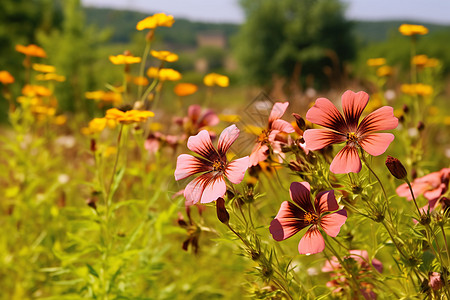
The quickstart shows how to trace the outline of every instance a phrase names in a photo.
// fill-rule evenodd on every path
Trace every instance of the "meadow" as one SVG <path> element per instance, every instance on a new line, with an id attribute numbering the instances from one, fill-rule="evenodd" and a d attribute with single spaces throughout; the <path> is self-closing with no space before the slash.
<path id="1" fill-rule="evenodd" d="M 402 24 L 396 33 L 410 49 L 406 69 L 400 70 L 380 54 L 358 64 L 356 76 L 321 89 L 312 86 L 288 94 L 282 85 L 287 83 L 277 78 L 270 93 L 254 85 L 238 84 L 234 77 L 215 72 L 183 74 L 172 67 L 179 59 L 179 54 L 153 47 L 160 29 L 170 30 L 176 19 L 159 12 L 135 23 L 140 49 L 110 51 L 103 76 L 115 82 L 104 82 L 102 89 L 88 90 L 82 95 L 84 103 L 63 104 L 85 109 L 76 113 L 62 107 L 55 91 L 60 94 L 62 84 L 75 81 L 70 74 L 47 63 L 51 53 L 36 44 L 16 44 L 15 50 L 22 60 L 20 74 L 0 69 L 0 84 L 7 120 L 0 128 L 0 184 L 3 194 L 0 204 L 0 299 L 424 299 L 450 299 L 449 246 L 446 234 L 449 230 L 450 126 L 449 96 L 443 61 L 417 48 L 429 29 L 421 25 Z"/>

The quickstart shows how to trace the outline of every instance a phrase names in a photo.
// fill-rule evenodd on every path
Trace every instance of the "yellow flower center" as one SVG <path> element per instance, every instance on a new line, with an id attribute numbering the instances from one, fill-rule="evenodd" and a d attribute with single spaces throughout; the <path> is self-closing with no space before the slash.
<path id="1" fill-rule="evenodd" d="M 265 130 L 263 130 L 261 134 L 259 136 L 257 140 L 259 142 L 265 144 L 263 143 L 268 143 L 269 141 L 269 132 L 266 128 Z"/>
<path id="2" fill-rule="evenodd" d="M 213 170 L 215 171 L 224 172 L 225 170 L 225 165 L 223 161 L 219 160 L 215 160 L 213 163 Z"/>
<path id="3" fill-rule="evenodd" d="M 347 142 L 356 143 L 358 142 L 358 137 L 355 132 L 349 132 L 351 133 L 347 133 Z"/>
<path id="4" fill-rule="evenodd" d="M 308 212 L 306 212 L 304 216 L 304 219 L 305 223 L 310 224 L 317 224 L 319 218 L 316 214 Z"/>

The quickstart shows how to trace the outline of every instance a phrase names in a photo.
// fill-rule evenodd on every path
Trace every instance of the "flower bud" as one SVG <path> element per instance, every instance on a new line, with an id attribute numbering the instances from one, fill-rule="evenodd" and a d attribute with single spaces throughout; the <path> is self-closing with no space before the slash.
<path id="1" fill-rule="evenodd" d="M 295 117 L 297 126 L 298 126 L 300 130 L 304 131 L 306 127 L 306 124 L 304 120 L 299 114 L 293 113 L 292 115 Z"/>
<path id="2" fill-rule="evenodd" d="M 225 223 L 223 224 L 228 224 L 229 220 L 229 214 L 226 209 L 225 207 L 225 203 L 224 199 L 220 197 L 216 200 L 216 204 L 217 216 L 220 222 Z"/>
<path id="3" fill-rule="evenodd" d="M 423 131 L 425 127 L 425 124 L 421 121 L 419 121 L 417 127 L 418 131 Z"/>
<path id="4" fill-rule="evenodd" d="M 434 291 L 441 289 L 443 286 L 443 282 L 441 276 L 441 274 L 437 272 L 430 272 L 429 277 L 429 285 Z"/>
<path id="5" fill-rule="evenodd" d="M 403 180 L 407 178 L 407 172 L 405 168 L 400 161 L 396 158 L 389 156 L 388 156 L 385 163 L 390 172 L 395 178 Z"/>
<path id="6" fill-rule="evenodd" d="M 405 114 L 409 112 L 409 108 L 405 103 L 402 108 L 402 109 Z"/>

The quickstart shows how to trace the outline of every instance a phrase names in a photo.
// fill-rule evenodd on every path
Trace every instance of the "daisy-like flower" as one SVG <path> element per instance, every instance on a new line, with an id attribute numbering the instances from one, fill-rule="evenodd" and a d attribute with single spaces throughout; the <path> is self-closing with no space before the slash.
<path id="1" fill-rule="evenodd" d="M 114 56 L 109 56 L 109 60 L 114 64 L 117 65 L 126 64 L 124 65 L 139 63 L 141 62 L 141 58 L 139 57 L 135 57 L 135 56 L 119 54 L 120 55 Z"/>
<path id="2" fill-rule="evenodd" d="M 265 160 L 269 155 L 271 148 L 274 152 L 281 153 L 281 146 L 279 141 L 276 141 L 276 138 L 279 133 L 292 133 L 296 131 L 291 124 L 281 119 L 289 104 L 289 102 L 278 102 L 274 104 L 274 105 L 269 116 L 268 127 L 261 132 L 258 137 L 257 143 L 254 147 L 250 156 L 250 166 L 255 166 L 260 162 Z"/>
<path id="3" fill-rule="evenodd" d="M 0 70 L 0 83 L 5 84 L 5 85 L 14 83 L 15 80 L 13 76 L 7 71 L 2 70 L 1 72 Z"/>
<path id="4" fill-rule="evenodd" d="M 195 93 L 198 89 L 197 85 L 190 83 L 179 83 L 174 87 L 174 91 L 176 95 L 180 97 L 187 96 L 188 96 Z"/>
<path id="5" fill-rule="evenodd" d="M 213 146 L 209 133 L 205 130 L 200 131 L 198 134 L 189 138 L 187 145 L 189 149 L 199 156 L 194 156 L 187 154 L 181 154 L 178 158 L 175 173 L 175 179 L 180 180 L 201 172 L 201 175 L 197 177 L 187 185 L 184 191 L 184 195 L 186 199 L 186 205 L 192 205 L 199 202 L 204 203 L 212 202 L 225 195 L 226 191 L 226 185 L 225 178 L 234 184 L 239 184 L 243 179 L 245 173 L 248 167 L 248 156 L 228 162 L 226 153 L 239 135 L 239 130 L 234 124 L 223 130 L 219 138 L 217 151 Z"/>
<path id="6" fill-rule="evenodd" d="M 176 81 L 181 79 L 182 77 L 181 73 L 173 69 L 169 68 L 162 68 L 150 67 L 147 71 L 147 76 L 151 78 L 157 78 L 161 81 Z"/>
<path id="7" fill-rule="evenodd" d="M 110 120 L 114 120 L 120 123 L 125 124 L 129 124 L 142 122 L 146 121 L 149 117 L 154 117 L 154 113 L 150 111 L 131 110 L 123 111 L 116 108 L 112 108 L 107 110 L 105 118 Z"/>
<path id="8" fill-rule="evenodd" d="M 157 13 L 144 19 L 138 22 L 136 26 L 136 29 L 142 31 L 140 30 L 149 29 L 154 29 L 157 27 L 172 27 L 172 26 L 175 21 L 173 16 L 171 15 L 167 15 L 164 13 Z"/>
<path id="9" fill-rule="evenodd" d="M 347 218 L 347 213 L 344 209 L 337 211 L 339 207 L 334 195 L 334 191 L 326 191 L 318 193 L 313 205 L 311 201 L 310 190 L 310 186 L 308 182 L 293 182 L 290 187 L 290 196 L 294 203 L 287 201 L 283 202 L 277 215 L 270 225 L 269 230 L 275 240 L 280 241 L 284 240 L 292 236 L 304 228 L 309 227 L 305 234 L 300 241 L 298 248 L 299 254 L 315 254 L 323 251 L 325 246 L 324 240 L 319 229 L 320 228 L 327 234 L 332 237 L 336 237 Z"/>
<path id="10" fill-rule="evenodd" d="M 227 76 L 215 73 L 209 73 L 204 77 L 203 81 L 206 86 L 211 86 L 209 87 L 216 86 L 225 87 L 229 86 L 229 79 Z"/>
<path id="11" fill-rule="evenodd" d="M 202 109 L 200 105 L 195 104 L 189 106 L 187 116 L 181 119 L 176 120 L 177 123 L 182 126 L 185 131 L 188 135 L 188 136 L 197 134 L 198 132 L 206 127 L 212 127 L 218 124 L 220 121 L 218 117 L 213 110 L 209 109 Z M 211 131 L 209 136 L 216 136 Z"/>
<path id="12" fill-rule="evenodd" d="M 342 115 L 332 102 L 325 98 L 321 98 L 317 99 L 313 107 L 309 109 L 306 115 L 306 119 L 311 122 L 327 128 L 323 129 L 309 129 L 305 131 L 303 137 L 309 150 L 318 150 L 332 144 L 344 142 L 347 144 L 340 150 L 333 160 L 330 166 L 330 171 L 334 173 L 340 173 L 359 172 L 362 166 L 358 151 L 361 148 L 371 155 L 376 156 L 383 154 L 394 138 L 394 135 L 389 133 L 377 133 L 377 131 L 395 129 L 398 124 L 398 119 L 394 116 L 392 107 L 386 106 L 380 108 L 369 114 L 360 123 L 359 120 L 361 115 L 368 102 L 369 98 L 368 94 L 362 91 L 357 93 L 350 91 L 346 91 L 342 96 L 342 104 L 344 115 Z"/>
<path id="13" fill-rule="evenodd" d="M 422 25 L 406 24 L 402 24 L 399 28 L 399 32 L 403 35 L 407 36 L 424 35 L 428 33 L 428 29 L 424 26 Z"/>
<path id="14" fill-rule="evenodd" d="M 176 54 L 166 50 L 160 51 L 151 50 L 150 54 L 154 57 L 162 61 L 170 62 L 174 62 L 178 60 L 179 56 Z"/>
<path id="15" fill-rule="evenodd" d="M 40 47 L 36 45 L 32 44 L 31 44 L 27 46 L 20 45 L 16 45 L 15 48 L 15 50 L 26 55 L 27 56 L 41 57 L 44 58 L 46 57 L 46 54 L 44 50 Z"/>

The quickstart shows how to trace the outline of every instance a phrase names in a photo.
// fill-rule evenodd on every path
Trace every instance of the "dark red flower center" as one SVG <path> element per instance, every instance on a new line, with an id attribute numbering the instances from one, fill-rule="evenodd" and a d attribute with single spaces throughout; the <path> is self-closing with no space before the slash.
<path id="1" fill-rule="evenodd" d="M 214 161 L 212 166 L 214 171 L 224 172 L 226 168 L 226 164 L 221 160 L 218 159 Z"/>
<path id="2" fill-rule="evenodd" d="M 317 214 L 309 212 L 306 212 L 304 216 L 304 220 L 307 225 L 312 224 L 317 224 L 319 219 L 319 216 Z"/>

